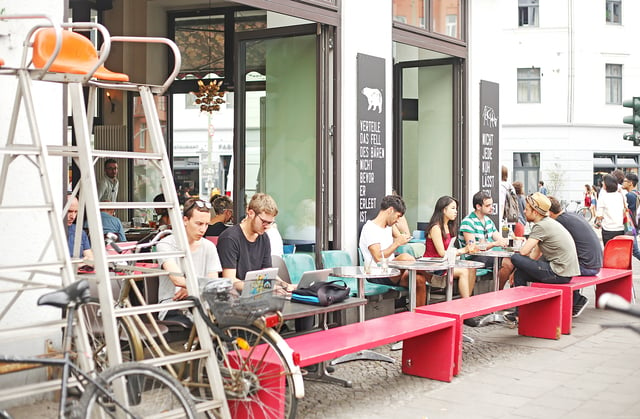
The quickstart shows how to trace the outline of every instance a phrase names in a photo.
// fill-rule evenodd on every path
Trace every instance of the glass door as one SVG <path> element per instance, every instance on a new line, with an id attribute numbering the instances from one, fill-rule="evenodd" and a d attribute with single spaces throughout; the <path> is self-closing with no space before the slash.
<path id="1" fill-rule="evenodd" d="M 319 141 L 317 116 L 318 88 L 318 44 L 317 25 L 303 25 L 298 26 L 237 33 L 237 75 L 234 152 L 234 201 L 242 215 L 246 204 L 255 193 L 260 192 L 272 195 L 280 208 L 277 220 L 278 229 L 285 243 L 312 248 L 316 242 L 316 223 L 318 162 L 322 160 L 321 153 L 317 153 Z"/>

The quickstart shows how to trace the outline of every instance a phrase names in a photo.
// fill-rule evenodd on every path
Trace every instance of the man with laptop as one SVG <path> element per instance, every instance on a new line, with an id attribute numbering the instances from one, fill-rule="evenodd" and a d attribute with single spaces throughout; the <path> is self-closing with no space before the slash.
<path id="1" fill-rule="evenodd" d="M 200 287 L 204 286 L 209 278 L 217 278 L 222 268 L 216 247 L 213 243 L 203 237 L 207 229 L 210 218 L 210 212 L 211 204 L 207 201 L 191 198 L 184 203 L 183 222 L 185 227 L 189 248 L 191 252 L 196 275 L 198 276 Z M 170 274 L 161 276 L 159 282 L 158 299 L 161 304 L 184 299 L 188 294 L 186 288 L 186 280 L 183 274 Z M 191 322 L 181 310 L 171 310 L 159 313 L 159 319 L 164 320 L 174 320 L 182 322 L 189 327 Z M 169 252 L 179 250 L 174 235 L 168 235 L 157 244 L 158 252 Z M 159 260 L 160 266 L 166 271 L 173 273 L 183 272 L 180 266 L 174 258 Z"/>
<path id="2" fill-rule="evenodd" d="M 273 224 L 278 213 L 278 208 L 273 198 L 269 195 L 262 193 L 255 193 L 246 208 L 246 217 L 238 224 L 227 228 L 219 237 L 217 246 L 222 267 L 222 277 L 231 279 L 236 290 L 241 291 L 244 287 L 244 281 L 248 272 L 272 267 L 270 241 L 265 233 Z M 295 286 L 288 284 L 286 290 L 291 291 Z"/>

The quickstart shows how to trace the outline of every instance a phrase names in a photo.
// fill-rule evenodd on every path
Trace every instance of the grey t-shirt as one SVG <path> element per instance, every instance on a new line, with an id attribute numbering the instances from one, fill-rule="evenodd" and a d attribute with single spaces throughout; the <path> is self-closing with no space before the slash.
<path id="1" fill-rule="evenodd" d="M 544 257 L 550 264 L 552 271 L 560 276 L 566 277 L 579 276 L 580 271 L 575 244 L 571 234 L 559 223 L 555 220 L 549 217 L 545 217 L 532 226 L 530 237 L 539 241 L 538 245 Z"/>
<path id="2" fill-rule="evenodd" d="M 201 239 L 200 244 L 196 251 L 192 252 L 192 257 L 196 275 L 198 276 L 199 288 L 204 287 L 208 280 L 207 276 L 211 273 L 220 272 L 222 269 L 216 247 L 212 242 L 206 239 Z M 176 291 L 176 287 L 170 279 L 168 275 L 161 275 L 159 281 L 159 285 L 158 298 L 160 303 L 166 303 L 171 302 Z M 179 250 L 176 243 L 174 234 L 166 237 L 158 243 L 156 247 L 159 252 L 170 252 Z M 161 267 L 167 261 L 172 259 L 163 259 L 157 261 Z M 167 313 L 163 312 L 158 315 L 162 319 Z"/>

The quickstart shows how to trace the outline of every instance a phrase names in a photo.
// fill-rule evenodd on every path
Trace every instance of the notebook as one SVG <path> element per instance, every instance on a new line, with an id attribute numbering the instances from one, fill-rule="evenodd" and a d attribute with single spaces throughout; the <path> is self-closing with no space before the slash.
<path id="1" fill-rule="evenodd" d="M 278 272 L 278 268 L 268 268 L 259 270 L 250 271 L 245 274 L 244 286 L 241 297 L 250 297 L 274 289 L 276 279 Z"/>
<path id="2" fill-rule="evenodd" d="M 306 288 L 313 284 L 313 283 L 318 282 L 327 281 L 328 277 L 331 273 L 333 269 L 323 269 L 317 270 L 307 271 L 303 273 L 301 278 L 298 284 L 298 288 Z"/>

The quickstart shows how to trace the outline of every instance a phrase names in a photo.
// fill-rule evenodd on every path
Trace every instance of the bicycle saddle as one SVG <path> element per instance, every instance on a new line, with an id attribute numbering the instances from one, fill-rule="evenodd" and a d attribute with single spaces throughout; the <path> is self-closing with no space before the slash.
<path id="1" fill-rule="evenodd" d="M 71 302 L 75 302 L 78 305 L 90 301 L 90 292 L 88 280 L 84 279 L 73 283 L 66 287 L 40 296 L 37 302 L 38 305 L 47 305 L 61 308 L 65 308 L 70 305 Z"/>

